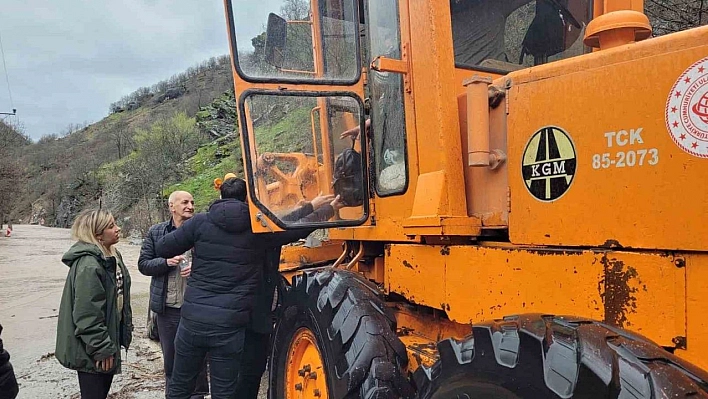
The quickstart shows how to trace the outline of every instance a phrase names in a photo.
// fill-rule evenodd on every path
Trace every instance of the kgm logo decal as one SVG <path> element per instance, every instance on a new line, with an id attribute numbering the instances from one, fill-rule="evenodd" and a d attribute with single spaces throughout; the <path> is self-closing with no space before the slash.
<path id="1" fill-rule="evenodd" d="M 563 129 L 553 126 L 548 126 L 540 129 L 530 139 L 523 153 L 522 166 L 522 174 L 526 187 L 533 196 L 541 201 L 548 202 L 556 200 L 565 194 L 571 186 L 576 171 L 577 163 L 576 152 L 571 138 Z"/>

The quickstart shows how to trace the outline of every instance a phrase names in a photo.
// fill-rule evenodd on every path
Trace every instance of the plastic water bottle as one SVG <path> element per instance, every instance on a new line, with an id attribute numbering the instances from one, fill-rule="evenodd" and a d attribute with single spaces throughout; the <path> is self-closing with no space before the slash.
<path id="1" fill-rule="evenodd" d="M 179 264 L 180 270 L 184 270 L 185 269 L 190 265 L 191 261 L 191 251 L 187 251 L 187 252 L 183 254 L 183 258 L 180 262 Z"/>

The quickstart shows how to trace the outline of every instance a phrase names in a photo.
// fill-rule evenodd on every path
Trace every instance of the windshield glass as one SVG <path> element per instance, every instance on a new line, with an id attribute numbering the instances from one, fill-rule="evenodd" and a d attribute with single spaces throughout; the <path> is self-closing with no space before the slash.
<path id="1" fill-rule="evenodd" d="M 262 2 L 231 2 L 231 12 L 232 40 L 237 50 L 236 58 L 238 72 L 245 80 L 306 80 L 326 82 L 346 82 L 353 83 L 358 80 L 360 72 L 358 52 L 358 12 L 354 0 L 274 0 Z"/>
<path id="2" fill-rule="evenodd" d="M 371 106 L 370 126 L 373 138 L 373 146 L 372 151 L 375 163 L 376 191 L 381 196 L 403 193 L 407 186 L 406 148 L 405 143 L 406 138 L 403 83 L 403 77 L 399 74 L 369 70 L 369 87 Z M 396 0 L 370 0 L 368 4 L 369 32 L 369 46 L 372 59 L 381 56 L 393 59 L 401 59 L 400 23 L 398 17 L 398 4 Z"/>
<path id="3" fill-rule="evenodd" d="M 342 136 L 343 132 L 359 129 L 362 115 L 361 103 L 353 96 L 340 95 L 334 96 L 287 95 L 280 93 L 255 93 L 246 97 L 242 110 L 246 118 L 247 133 L 252 144 L 249 155 L 252 187 L 260 209 L 284 226 L 315 223 L 320 224 L 348 225 L 359 224 L 365 220 L 366 185 L 364 170 L 364 159 L 358 142 Z"/>

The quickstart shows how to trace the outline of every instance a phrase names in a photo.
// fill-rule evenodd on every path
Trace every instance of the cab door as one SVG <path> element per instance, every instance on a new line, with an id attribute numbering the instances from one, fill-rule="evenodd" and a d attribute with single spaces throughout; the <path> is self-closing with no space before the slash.
<path id="1" fill-rule="evenodd" d="M 341 134 L 347 131 L 364 131 L 365 122 L 360 29 L 360 10 L 356 0 L 290 0 L 249 3 L 226 0 L 226 9 L 234 68 L 234 79 L 246 180 L 248 184 L 251 213 L 255 219 L 253 231 L 265 232 L 304 226 L 323 227 L 363 225 L 369 217 L 369 194 L 367 174 L 367 146 L 354 139 L 358 134 Z"/>

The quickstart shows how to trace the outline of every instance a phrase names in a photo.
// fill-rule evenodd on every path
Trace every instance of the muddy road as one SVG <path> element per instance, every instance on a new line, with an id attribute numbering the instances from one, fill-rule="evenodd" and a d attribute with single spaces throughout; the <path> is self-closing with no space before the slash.
<path id="1" fill-rule="evenodd" d="M 0 237 L 0 323 L 3 327 L 2 339 L 10 355 L 20 387 L 19 399 L 49 398 L 80 398 L 76 373 L 61 366 L 54 357 L 57 315 L 63 287 L 68 269 L 60 260 L 62 255 L 72 244 L 69 230 L 30 225 L 16 225 L 12 237 Z M 145 326 L 150 278 L 143 275 L 136 269 L 140 246 L 122 242 L 117 245 L 130 272 L 132 280 L 131 298 L 135 328 L 132 346 L 123 365 L 123 372 L 114 378 L 109 398 L 129 398 L 152 399 L 164 398 L 164 384 L 162 358 L 159 343 L 148 340 L 145 333 Z M 265 398 L 263 385 L 260 398 Z"/>

